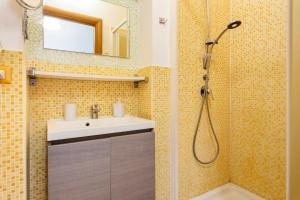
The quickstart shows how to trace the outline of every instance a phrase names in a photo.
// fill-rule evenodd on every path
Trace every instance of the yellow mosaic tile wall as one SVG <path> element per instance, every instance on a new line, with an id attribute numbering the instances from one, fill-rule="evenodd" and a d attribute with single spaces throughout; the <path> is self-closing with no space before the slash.
<path id="1" fill-rule="evenodd" d="M 230 152 L 230 172 L 231 181 L 247 189 L 260 195 L 269 200 L 285 200 L 286 158 L 286 131 L 287 123 L 286 118 L 287 106 L 287 55 L 288 1 L 284 0 L 270 1 L 232 0 L 232 19 L 240 19 L 243 23 L 241 27 L 231 32 L 232 36 L 231 45 L 231 119 Z"/>
<path id="2" fill-rule="evenodd" d="M 204 72 L 202 64 L 202 57 L 204 54 L 205 45 L 204 44 L 207 38 L 206 2 L 205 0 L 178 0 L 178 42 L 179 46 L 178 53 L 178 88 L 179 92 L 178 107 L 178 124 L 179 128 L 178 132 L 179 150 L 179 200 L 186 200 L 199 195 L 229 181 L 228 155 L 229 129 L 230 122 L 229 121 L 229 85 L 229 35 L 225 35 L 214 50 L 214 54 L 212 62 L 212 70 L 210 86 L 213 90 L 214 100 L 210 98 L 210 106 L 213 118 L 213 122 L 220 142 L 221 148 L 220 156 L 216 163 L 210 166 L 202 166 L 193 159 L 192 148 L 192 142 L 197 119 L 199 112 L 201 100 L 200 89 L 203 84 L 203 78 Z M 212 37 L 216 37 L 226 26 L 229 21 L 229 14 L 230 12 L 229 1 L 222 1 L 212 0 Z M 200 129 L 200 133 L 197 142 L 197 152 L 203 159 L 207 159 L 211 158 L 215 148 L 207 122 L 206 111 Z"/>
<path id="3" fill-rule="evenodd" d="M 170 95 L 170 68 L 158 67 L 147 67 L 140 70 L 139 74 L 143 76 L 149 77 L 149 83 L 141 83 L 139 87 L 139 108 L 138 112 L 140 117 L 151 119 L 156 121 L 155 136 L 155 146 L 156 160 L 155 158 L 156 166 L 156 200 L 170 200 L 170 153 L 171 131 Z"/>
<path id="4" fill-rule="evenodd" d="M 54 63 L 43 61 L 28 61 L 27 66 L 27 68 L 35 67 L 38 70 L 48 72 L 59 72 L 70 73 L 91 74 L 97 75 L 116 76 L 133 76 L 137 74 L 137 69 L 133 68 L 129 68 L 123 67 L 124 68 L 118 67 L 103 67 L 87 65 L 83 65 L 63 64 Z"/>
<path id="5" fill-rule="evenodd" d="M 24 126 L 24 114 L 23 110 L 24 104 L 23 98 L 25 86 L 23 84 L 23 74 L 22 70 L 23 62 L 23 54 L 20 52 L 16 52 L 3 50 L 0 54 L 0 63 L 4 64 L 13 68 L 13 80 L 12 84 L 6 85 L 0 85 L 0 200 L 25 200 L 25 186 L 26 182 L 25 177 L 25 164 L 24 157 L 25 159 L 24 144 L 25 139 Z"/>
<path id="6" fill-rule="evenodd" d="M 203 54 L 203 43 L 206 39 L 207 29 L 205 1 L 183 0 L 178 4 L 179 50 L 179 190 L 180 199 L 188 199 L 206 191 L 229 180 L 270 200 L 285 200 L 286 146 L 286 109 L 287 99 L 286 60 L 287 50 L 286 43 L 287 27 L 288 1 L 282 0 L 274 2 L 268 1 L 235 0 L 231 1 L 211 1 L 212 7 L 212 37 L 226 26 L 230 18 L 242 20 L 243 24 L 239 29 L 231 31 L 231 38 L 228 33 L 219 43 L 213 54 L 211 85 L 215 99 L 211 101 L 214 122 L 221 141 L 221 157 L 217 163 L 207 168 L 197 165 L 192 157 L 192 137 L 200 104 L 199 89 L 202 84 L 202 76 L 203 72 L 200 59 Z M 208 154 L 207 149 L 212 149 L 208 145 L 198 148 L 205 158 Z M 201 134 L 207 134 L 207 126 L 204 120 Z M 203 135 L 202 141 L 207 143 L 207 138 Z M 224 178 L 216 178 L 222 174 Z"/>

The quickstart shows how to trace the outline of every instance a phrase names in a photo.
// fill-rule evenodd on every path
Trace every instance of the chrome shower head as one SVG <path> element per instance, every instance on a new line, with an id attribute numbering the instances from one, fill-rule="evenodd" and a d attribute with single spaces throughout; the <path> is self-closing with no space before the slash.
<path id="1" fill-rule="evenodd" d="M 237 20 L 235 21 L 234 21 L 229 24 L 228 25 L 226 29 L 221 32 L 221 33 L 213 43 L 210 44 L 213 44 L 213 45 L 218 43 L 219 40 L 227 30 L 234 29 L 240 26 L 242 22 L 238 20 Z M 209 43 L 207 43 L 208 44 L 209 46 Z"/>
<path id="2" fill-rule="evenodd" d="M 228 23 L 227 29 L 234 29 L 240 26 L 242 22 L 237 20 L 238 21 L 234 21 L 229 24 Z"/>

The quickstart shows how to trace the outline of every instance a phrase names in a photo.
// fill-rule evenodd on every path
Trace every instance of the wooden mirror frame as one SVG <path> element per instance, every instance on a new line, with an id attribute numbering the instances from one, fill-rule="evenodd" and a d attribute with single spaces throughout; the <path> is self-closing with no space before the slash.
<path id="1" fill-rule="evenodd" d="M 102 55 L 102 19 L 94 17 L 65 10 L 54 7 L 48 5 L 44 5 L 43 7 L 43 11 L 44 15 L 56 17 L 69 20 L 84 24 L 90 25 L 95 27 L 95 54 L 98 55 Z"/>

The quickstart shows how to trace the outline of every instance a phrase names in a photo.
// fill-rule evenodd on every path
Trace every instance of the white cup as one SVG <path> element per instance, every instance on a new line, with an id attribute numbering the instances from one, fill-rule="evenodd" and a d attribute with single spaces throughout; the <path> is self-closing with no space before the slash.
<path id="1" fill-rule="evenodd" d="M 77 108 L 76 104 L 65 104 L 64 107 L 64 118 L 67 122 L 68 121 L 76 120 L 77 116 Z"/>

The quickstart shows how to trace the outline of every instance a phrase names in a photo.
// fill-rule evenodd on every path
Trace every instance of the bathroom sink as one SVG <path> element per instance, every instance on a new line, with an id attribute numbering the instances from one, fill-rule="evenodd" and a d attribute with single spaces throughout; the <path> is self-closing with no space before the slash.
<path id="1" fill-rule="evenodd" d="M 57 119 L 49 120 L 47 124 L 47 141 L 51 141 L 84 137 L 115 133 L 125 132 L 139 130 L 147 129 L 151 129 L 155 127 L 155 123 L 154 121 L 136 117 L 132 116 L 118 117 L 114 117 L 108 116 L 110 117 L 101 117 L 98 119 L 91 119 L 85 118 L 79 119 L 72 121 L 66 121 L 62 119 Z"/>

